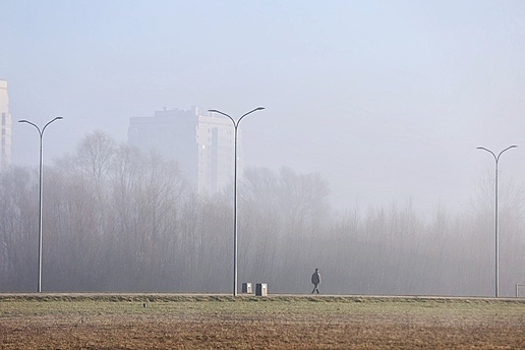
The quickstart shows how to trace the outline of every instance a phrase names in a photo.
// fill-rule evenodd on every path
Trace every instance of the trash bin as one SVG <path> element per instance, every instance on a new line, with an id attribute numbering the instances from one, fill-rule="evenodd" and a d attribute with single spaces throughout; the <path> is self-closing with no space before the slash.
<path id="1" fill-rule="evenodd" d="M 242 287 L 241 292 L 243 293 L 252 294 L 253 292 L 252 287 L 252 283 L 242 283 Z"/>
<path id="2" fill-rule="evenodd" d="M 267 284 L 265 283 L 257 283 L 256 286 L 256 296 L 267 296 Z"/>

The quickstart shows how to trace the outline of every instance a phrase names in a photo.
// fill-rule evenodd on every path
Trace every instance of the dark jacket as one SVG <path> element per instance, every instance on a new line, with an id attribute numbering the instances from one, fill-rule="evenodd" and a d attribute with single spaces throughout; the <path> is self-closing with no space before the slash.
<path id="1" fill-rule="evenodd" d="M 317 271 L 315 272 L 314 272 L 311 278 L 311 283 L 315 285 L 320 284 L 321 280 L 321 276 L 319 272 Z"/>

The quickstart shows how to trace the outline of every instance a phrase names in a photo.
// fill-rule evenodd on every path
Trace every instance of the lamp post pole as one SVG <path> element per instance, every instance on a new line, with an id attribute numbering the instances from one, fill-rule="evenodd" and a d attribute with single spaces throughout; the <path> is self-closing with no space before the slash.
<path id="1" fill-rule="evenodd" d="M 234 224 L 233 233 L 234 237 L 233 238 L 234 243 L 233 252 L 234 257 L 233 260 L 233 296 L 237 295 L 238 286 L 237 281 L 238 273 L 237 254 L 238 256 L 237 247 L 238 238 L 237 231 L 238 224 L 237 215 L 237 144 L 238 128 L 239 124 L 243 118 L 252 113 L 264 109 L 264 107 L 258 107 L 244 114 L 236 121 L 229 115 L 225 113 L 218 110 L 209 110 L 209 112 L 217 113 L 225 116 L 230 119 L 234 127 L 234 178 L 233 209 Z"/>
<path id="2" fill-rule="evenodd" d="M 39 236 L 38 259 L 38 282 L 37 291 L 40 293 L 42 290 L 42 268 L 43 228 L 43 138 L 44 132 L 48 125 L 57 120 L 63 119 L 63 116 L 57 116 L 44 125 L 45 126 L 41 129 L 35 124 L 27 120 L 19 120 L 18 122 L 24 123 L 28 123 L 36 128 L 39 134 L 40 138 L 40 155 L 39 178 Z"/>
<path id="3" fill-rule="evenodd" d="M 499 282 L 500 278 L 499 273 L 499 226 L 498 193 L 498 170 L 499 160 L 502 154 L 507 151 L 518 146 L 512 145 L 502 150 L 497 156 L 493 151 L 492 151 L 484 147 L 477 147 L 477 149 L 485 151 L 491 154 L 495 161 L 495 201 L 494 208 L 495 212 L 494 216 L 495 234 L 495 297 L 499 297 Z"/>

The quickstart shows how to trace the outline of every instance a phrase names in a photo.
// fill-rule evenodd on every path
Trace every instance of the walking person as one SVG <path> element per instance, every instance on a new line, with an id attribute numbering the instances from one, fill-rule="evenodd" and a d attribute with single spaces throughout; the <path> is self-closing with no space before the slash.
<path id="1" fill-rule="evenodd" d="M 318 268 L 316 268 L 314 273 L 313 273 L 311 277 L 311 281 L 314 286 L 314 288 L 311 293 L 312 294 L 316 291 L 318 295 L 320 293 L 318 287 L 318 286 L 321 282 L 321 276 Z"/>

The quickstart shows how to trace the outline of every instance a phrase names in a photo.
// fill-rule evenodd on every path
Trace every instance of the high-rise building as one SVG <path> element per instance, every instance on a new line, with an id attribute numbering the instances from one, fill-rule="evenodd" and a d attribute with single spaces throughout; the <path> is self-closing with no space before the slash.
<path id="1" fill-rule="evenodd" d="M 225 117 L 212 116 L 208 115 L 200 115 L 197 131 L 197 141 L 199 150 L 198 165 L 198 191 L 200 195 L 208 195 L 216 193 L 228 186 L 232 186 L 234 163 L 234 128 L 232 122 Z M 239 131 L 238 138 L 239 145 L 237 157 L 238 161 L 238 176 L 242 175 L 242 147 L 240 147 L 240 142 L 241 136 Z"/>
<path id="2" fill-rule="evenodd" d="M 11 126 L 11 118 L 8 107 L 9 103 L 8 95 L 7 90 L 7 81 L 3 80 L 0 80 L 0 169 L 3 169 L 10 165 L 11 161 L 11 135 L 12 131 Z"/>
<path id="3" fill-rule="evenodd" d="M 173 159 L 178 162 L 183 175 L 195 188 L 201 196 L 215 194 L 227 186 L 232 185 L 233 176 L 234 140 L 234 127 L 228 118 L 199 113 L 197 107 L 190 110 L 169 109 L 165 108 L 161 111 L 155 111 L 153 117 L 131 117 L 128 132 L 128 144 L 139 148 L 144 151 L 154 151 L 168 159 Z M 242 169 L 241 147 L 239 141 L 238 154 L 238 168 Z M 240 140 L 240 132 L 237 139 Z"/>
<path id="4" fill-rule="evenodd" d="M 158 153 L 166 159 L 173 159 L 177 161 L 184 176 L 195 186 L 197 185 L 197 175 L 198 153 L 197 145 L 195 139 L 195 135 L 198 122 L 198 118 L 195 111 L 189 111 L 165 108 L 163 111 L 155 111 L 153 117 L 131 117 L 128 132 L 128 144 L 136 147 L 146 152 L 153 151 Z"/>

